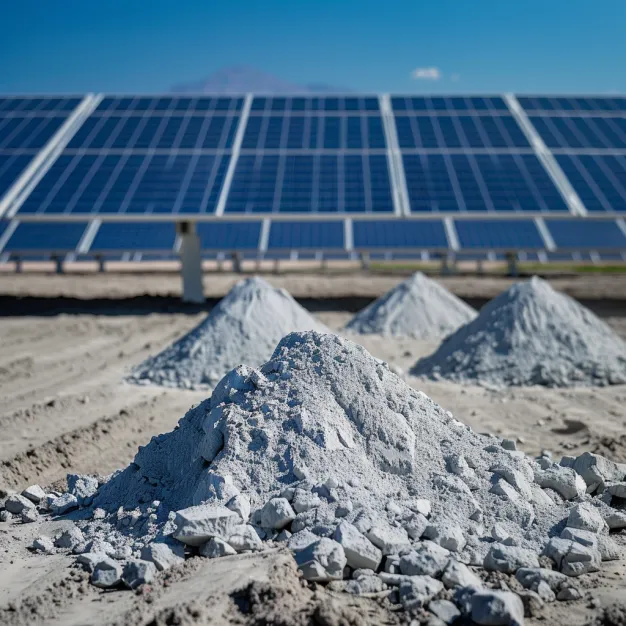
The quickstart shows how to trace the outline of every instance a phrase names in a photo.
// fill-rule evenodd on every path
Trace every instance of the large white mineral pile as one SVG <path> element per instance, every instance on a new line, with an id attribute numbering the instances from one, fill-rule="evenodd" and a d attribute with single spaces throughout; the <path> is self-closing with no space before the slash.
<path id="1" fill-rule="evenodd" d="M 429 340 L 442 338 L 475 318 L 477 312 L 447 290 L 437 282 L 418 272 L 395 287 L 354 316 L 345 329 L 362 334 L 377 334 L 396 337 L 408 337 L 424 340 Z"/>
<path id="2" fill-rule="evenodd" d="M 417 362 L 411 372 L 415 375 L 449 379 L 454 381 L 495 385 L 541 385 L 563 387 L 582 385 L 602 385 L 626 383 L 626 343 L 607 325 L 590 311 L 568 296 L 554 291 L 548 283 L 534 276 L 530 281 L 516 284 L 482 308 L 477 318 L 448 337 L 434 354 Z"/>
<path id="3" fill-rule="evenodd" d="M 237 283 L 200 325 L 157 355 L 149 358 L 135 368 L 127 380 L 139 384 L 152 384 L 185 388 L 213 386 L 231 369 L 242 363 L 257 367 L 268 359 L 279 340 L 292 331 L 312 330 L 331 332 L 314 318 L 283 289 L 274 288 L 261 278 L 253 277 Z"/>
<path id="4" fill-rule="evenodd" d="M 389 588 L 394 602 L 401 602 L 408 611 L 426 608 L 435 615 L 467 615 L 478 624 L 522 624 L 523 601 L 506 587 L 491 588 L 480 575 L 484 569 L 502 573 L 491 582 L 516 574 L 517 588 L 546 601 L 576 597 L 576 585 L 569 579 L 599 569 L 601 560 L 619 557 L 620 549 L 609 536 L 609 529 L 626 528 L 626 467 L 589 454 L 554 465 L 547 457 L 534 461 L 497 439 L 476 434 L 420 392 L 413 390 L 362 347 L 333 335 L 301 331 L 282 339 L 270 360 L 259 369 L 239 366 L 220 381 L 211 398 L 189 411 L 173 432 L 156 437 L 138 452 L 133 463 L 101 485 L 78 525 L 74 549 L 98 586 L 138 585 L 192 553 L 212 558 L 283 544 L 290 549 L 305 579 L 325 583 L 350 593 L 373 593 Z M 540 567 L 539 555 L 551 558 L 554 570 Z M 40 537 L 39 545 L 51 545 Z"/>

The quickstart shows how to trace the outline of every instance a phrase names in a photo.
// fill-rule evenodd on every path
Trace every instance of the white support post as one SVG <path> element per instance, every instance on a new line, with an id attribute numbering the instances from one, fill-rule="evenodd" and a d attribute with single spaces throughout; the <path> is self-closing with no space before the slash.
<path id="1" fill-rule="evenodd" d="M 539 160 L 564 199 L 571 213 L 575 215 L 586 216 L 588 212 L 586 208 L 552 153 L 537 132 L 528 116 L 513 94 L 505 94 L 504 99 L 511 113 L 521 128 Z"/>
<path id="2" fill-rule="evenodd" d="M 347 218 L 344 222 L 344 249 L 349 252 L 351 252 L 354 250 L 353 227 L 353 222 L 351 218 Z"/>
<path id="3" fill-rule="evenodd" d="M 445 231 L 449 246 L 452 251 L 457 252 L 460 247 L 458 237 L 453 219 L 450 217 L 446 217 L 443 221 Z"/>
<path id="4" fill-rule="evenodd" d="M 204 303 L 205 300 L 203 291 L 202 274 L 201 249 L 199 237 L 195 229 L 195 224 L 188 222 L 183 222 L 178 225 L 180 244 L 181 271 L 183 288 L 183 294 L 182 298 L 183 302 L 198 303 Z"/>

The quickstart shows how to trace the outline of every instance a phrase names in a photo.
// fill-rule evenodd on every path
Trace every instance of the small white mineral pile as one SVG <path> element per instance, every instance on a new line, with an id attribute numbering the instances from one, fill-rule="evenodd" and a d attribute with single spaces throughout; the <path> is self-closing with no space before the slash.
<path id="1" fill-rule="evenodd" d="M 447 290 L 437 282 L 418 272 L 392 289 L 354 316 L 344 329 L 361 334 L 378 334 L 394 337 L 407 337 L 423 340 L 441 339 L 476 317 L 476 311 Z"/>
<path id="2" fill-rule="evenodd" d="M 585 385 L 601 386 L 626 383 L 626 344 L 610 327 L 591 312 L 567 295 L 554 291 L 548 283 L 534 276 L 530 281 L 515 284 L 481 309 L 478 317 L 449 336 L 433 354 L 418 361 L 410 372 L 415 375 L 438 379 L 443 378 L 458 382 L 485 384 L 491 386 L 514 385 L 542 385 L 554 387 L 569 387 Z"/>
<path id="3" fill-rule="evenodd" d="M 98 587 L 136 587 L 192 554 L 216 558 L 283 545 L 290 550 L 304 578 L 352 594 L 381 593 L 407 610 L 449 623 L 461 615 L 478 624 L 523 624 L 525 609 L 580 596 L 576 577 L 600 569 L 601 560 L 619 558 L 621 548 L 608 533 L 626 527 L 626 468 L 589 453 L 554 464 L 545 456 L 535 461 L 496 438 L 478 435 L 419 391 L 415 391 L 359 345 L 333 335 L 301 331 L 281 340 L 270 360 L 257 370 L 241 365 L 224 377 L 210 398 L 188 412 L 173 432 L 155 437 L 137 453 L 133 463 L 100 486 L 72 537 L 55 538 L 55 545 L 74 543 L 73 550 Z M 40 537 L 39 544 L 49 551 L 50 541 Z"/>
<path id="4" fill-rule="evenodd" d="M 203 322 L 183 337 L 157 355 L 149 358 L 133 369 L 127 381 L 138 384 L 148 384 L 184 388 L 199 388 L 212 387 L 231 369 L 242 363 L 257 367 L 267 360 L 280 339 L 290 332 L 308 330 L 331 332 L 293 299 L 286 290 L 274 288 L 259 276 L 239 281 L 211 312 Z"/>

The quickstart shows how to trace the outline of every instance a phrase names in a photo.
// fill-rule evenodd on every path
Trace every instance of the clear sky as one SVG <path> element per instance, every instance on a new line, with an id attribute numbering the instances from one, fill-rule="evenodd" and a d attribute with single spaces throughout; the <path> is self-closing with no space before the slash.
<path id="1" fill-rule="evenodd" d="M 181 0 L 166 2 L 159 0 L 3 0 L 1 9 L 0 64 L 0 92 L 19 93 L 52 92 L 156 92 L 168 90 L 175 83 L 199 80 L 228 65 L 249 65 L 294 83 L 323 82 L 355 91 L 382 92 L 504 92 L 626 93 L 626 0 L 316 0 Z"/>

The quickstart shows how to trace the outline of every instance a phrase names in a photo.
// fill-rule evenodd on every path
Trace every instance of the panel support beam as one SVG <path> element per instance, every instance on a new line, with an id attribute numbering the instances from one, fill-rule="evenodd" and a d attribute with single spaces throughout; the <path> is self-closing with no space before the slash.
<path id="1" fill-rule="evenodd" d="M 535 218 L 534 222 L 544 242 L 546 250 L 551 252 L 556 250 L 556 245 L 553 238 L 548 229 L 543 218 Z"/>
<path id="2" fill-rule="evenodd" d="M 504 99 L 511 113 L 518 123 L 535 152 L 537 157 L 553 181 L 566 203 L 571 213 L 580 216 L 586 216 L 588 211 L 555 158 L 534 127 L 530 119 L 513 94 L 504 94 Z"/>
<path id="3" fill-rule="evenodd" d="M 344 222 L 344 248 L 347 252 L 351 252 L 354 248 L 353 227 L 352 219 L 348 218 Z"/>
<path id="4" fill-rule="evenodd" d="M 230 189 L 236 168 L 248 120 L 253 98 L 253 94 L 247 94 L 244 101 L 232 147 L 230 160 L 223 184 L 222 188 L 215 212 L 215 216 L 223 216 Z"/>
<path id="5" fill-rule="evenodd" d="M 101 224 L 101 220 L 92 220 L 88 225 L 85 230 L 77 246 L 76 251 L 77 254 L 87 254 L 91 246 L 99 228 Z"/>
<path id="6" fill-rule="evenodd" d="M 260 235 L 258 247 L 259 252 L 262 254 L 267 253 L 271 225 L 270 220 L 266 218 L 262 222 L 261 230 Z"/>
<path id="7" fill-rule="evenodd" d="M 202 268 L 200 240 L 195 228 L 195 224 L 191 222 L 182 222 L 177 224 L 179 236 L 180 246 L 181 271 L 183 291 L 182 302 L 199 303 L 204 303 L 204 298 L 202 278 Z"/>
<path id="8" fill-rule="evenodd" d="M 456 230 L 453 219 L 449 217 L 444 218 L 443 222 L 446 235 L 450 249 L 456 252 L 460 249 L 460 246 Z"/>
<path id="9" fill-rule="evenodd" d="M 19 220 L 12 220 L 8 225 L 5 230 L 0 237 L 0 254 L 15 231 L 19 224 Z"/>
<path id="10" fill-rule="evenodd" d="M 387 159 L 394 206 L 394 213 L 397 217 L 410 215 L 410 208 L 402 156 L 397 137 L 397 131 L 390 96 L 386 94 L 379 97 L 379 103 L 387 148 Z"/>
<path id="11" fill-rule="evenodd" d="M 99 95 L 88 94 L 49 141 L 41 150 L 5 195 L 0 203 L 0 216 L 13 217 L 33 190 L 50 168 L 84 122 L 99 104 L 103 96 Z"/>

